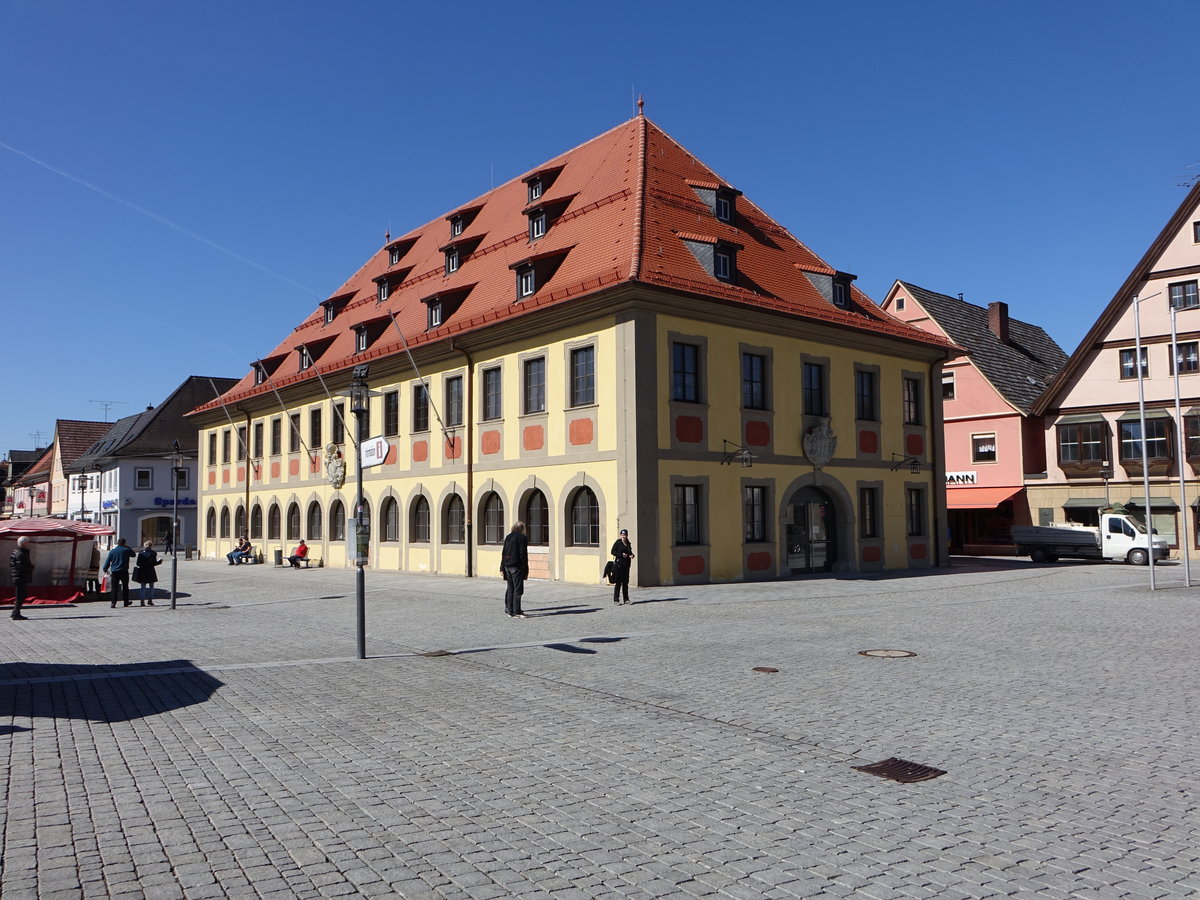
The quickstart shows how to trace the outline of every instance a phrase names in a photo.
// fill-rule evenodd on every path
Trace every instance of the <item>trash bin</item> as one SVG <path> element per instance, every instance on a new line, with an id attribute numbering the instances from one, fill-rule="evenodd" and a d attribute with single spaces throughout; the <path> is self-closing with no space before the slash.
<path id="1" fill-rule="evenodd" d="M 273 551 L 274 557 L 274 565 L 277 567 L 281 567 L 283 564 L 283 549 L 276 549 Z"/>

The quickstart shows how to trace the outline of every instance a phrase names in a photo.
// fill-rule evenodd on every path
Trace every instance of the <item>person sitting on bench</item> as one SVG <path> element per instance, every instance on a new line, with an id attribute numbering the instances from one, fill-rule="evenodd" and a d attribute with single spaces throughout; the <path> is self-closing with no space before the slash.
<path id="1" fill-rule="evenodd" d="M 242 535 L 239 539 L 233 551 L 226 555 L 230 565 L 240 564 L 245 558 L 251 555 L 252 547 L 246 535 Z"/>
<path id="2" fill-rule="evenodd" d="M 293 568 L 300 568 L 301 561 L 304 561 L 307 568 L 308 562 L 307 557 L 308 551 L 308 547 L 303 539 L 301 539 L 292 556 L 287 557 L 289 562 Z"/>

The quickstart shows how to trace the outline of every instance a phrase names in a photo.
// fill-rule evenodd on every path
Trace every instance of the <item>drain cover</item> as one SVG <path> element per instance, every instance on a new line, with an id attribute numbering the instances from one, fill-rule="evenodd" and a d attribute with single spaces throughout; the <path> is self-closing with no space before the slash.
<path id="1" fill-rule="evenodd" d="M 873 764 L 851 767 L 857 770 L 902 783 L 913 783 L 929 780 L 948 773 L 943 770 L 893 757 L 886 760 Z"/>
<path id="2" fill-rule="evenodd" d="M 859 655 L 874 658 L 894 659 L 899 658 L 917 657 L 916 653 L 911 651 L 894 649 L 876 649 L 870 650 L 859 651 Z"/>
<path id="3" fill-rule="evenodd" d="M 752 671 L 757 673 L 761 673 L 774 674 L 780 672 L 777 668 L 762 666 L 756 666 L 758 667 L 753 667 Z"/>

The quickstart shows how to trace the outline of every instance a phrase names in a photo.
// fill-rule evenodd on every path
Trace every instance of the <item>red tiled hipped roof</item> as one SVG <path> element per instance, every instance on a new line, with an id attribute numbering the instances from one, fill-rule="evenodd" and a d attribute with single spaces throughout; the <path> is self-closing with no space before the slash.
<path id="1" fill-rule="evenodd" d="M 329 296 L 342 306 L 328 323 L 323 303 L 262 359 L 283 358 L 268 383 L 257 385 L 252 371 L 221 398 L 197 408 L 198 413 L 374 359 L 421 346 L 626 283 L 641 283 L 948 349 L 952 344 L 889 316 L 854 287 L 845 309 L 831 304 L 806 273 L 827 277 L 837 272 L 741 194 L 737 196 L 734 222 L 719 222 L 693 186 L 726 188 L 728 184 L 646 118 L 638 116 L 408 233 L 390 240 Z M 716 280 L 688 248 L 684 238 L 725 243 L 737 249 L 735 282 Z M 539 173 L 557 173 L 535 206 L 562 206 L 542 237 L 529 240 L 528 180 Z M 553 274 L 530 296 L 517 300 L 515 265 L 554 257 Z M 437 328 L 427 331 L 427 297 L 468 290 L 457 309 Z M 404 336 L 388 327 L 365 352 L 355 353 L 355 327 L 391 315 Z M 295 346 L 331 342 L 312 367 L 302 370 Z M 447 274 L 445 250 L 451 243 L 467 249 L 456 272 Z M 461 234 L 452 236 L 446 219 L 468 210 L 473 213 Z M 377 281 L 393 273 L 386 301 L 377 302 Z M 390 265 L 390 246 L 403 250 L 395 265 Z"/>

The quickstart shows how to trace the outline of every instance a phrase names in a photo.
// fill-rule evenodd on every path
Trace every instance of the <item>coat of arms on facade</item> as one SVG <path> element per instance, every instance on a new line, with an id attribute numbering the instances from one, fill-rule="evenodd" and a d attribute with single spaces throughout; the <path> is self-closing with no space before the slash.
<path id="1" fill-rule="evenodd" d="M 331 486 L 335 489 L 339 489 L 345 484 L 346 470 L 346 465 L 341 453 L 336 444 L 330 442 L 325 449 L 325 470 Z"/>
<path id="2" fill-rule="evenodd" d="M 829 463 L 833 456 L 837 445 L 837 438 L 828 422 L 824 422 L 809 430 L 803 437 L 802 442 L 805 454 L 816 470 L 820 469 Z"/>

